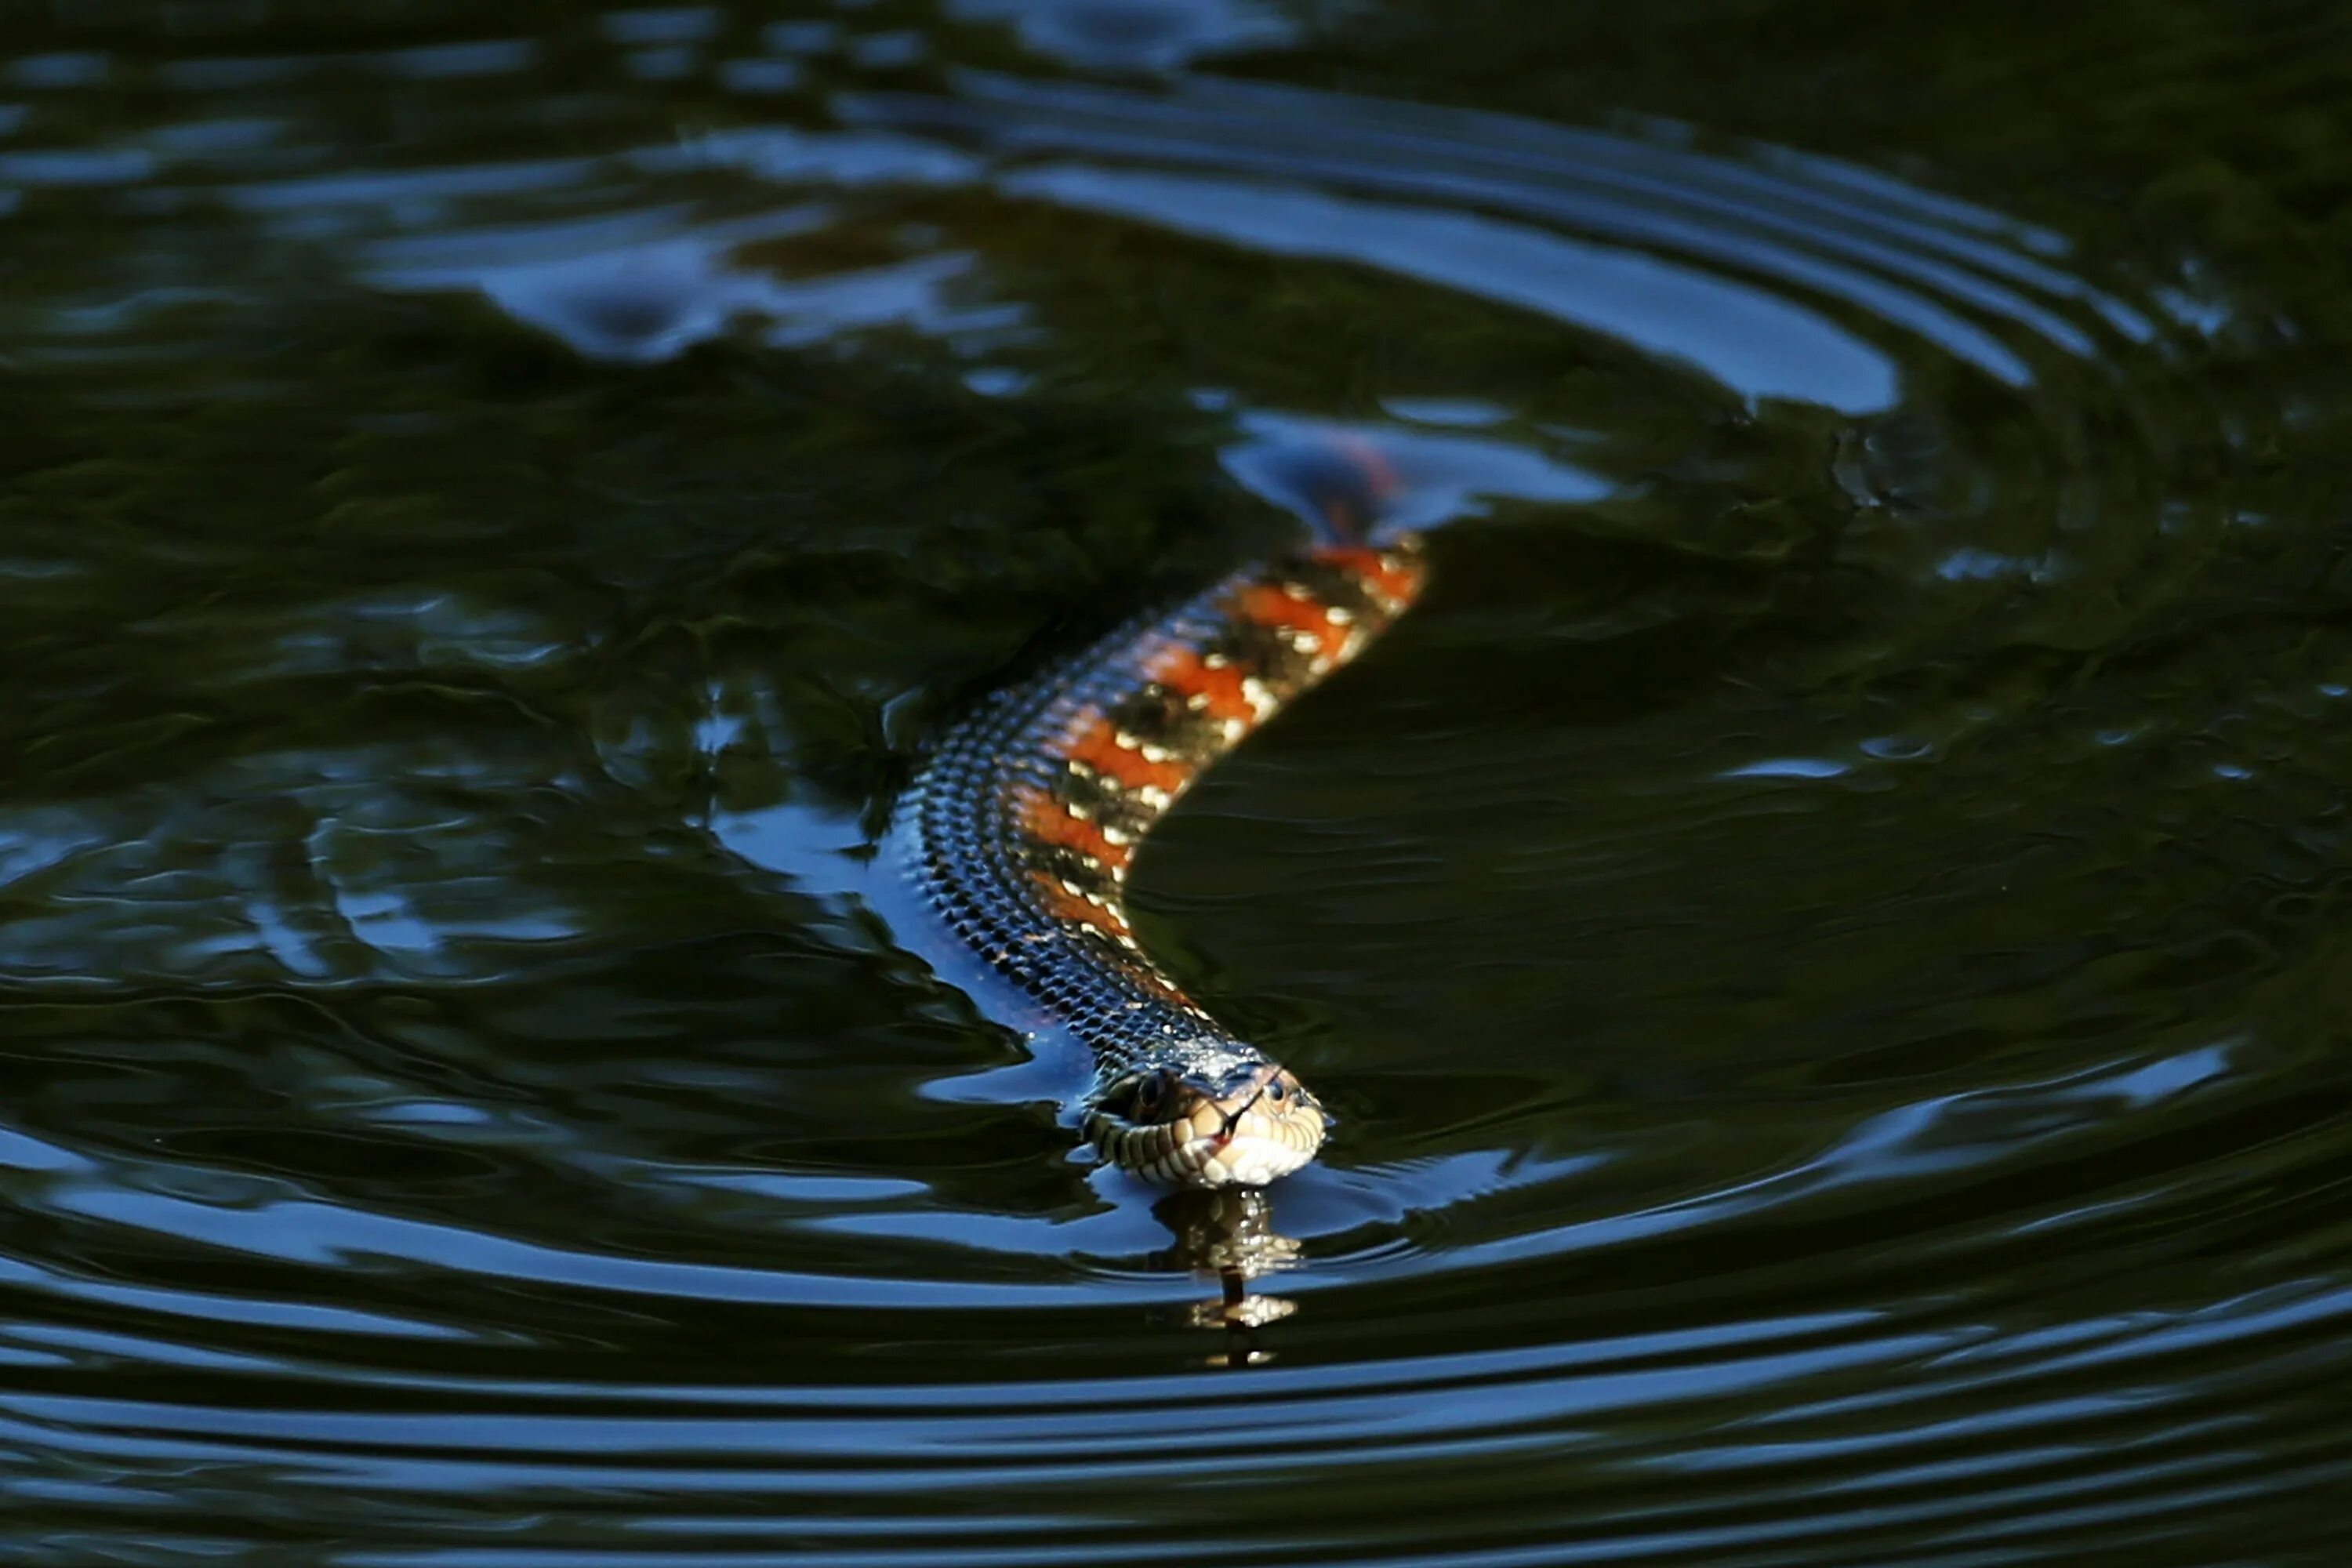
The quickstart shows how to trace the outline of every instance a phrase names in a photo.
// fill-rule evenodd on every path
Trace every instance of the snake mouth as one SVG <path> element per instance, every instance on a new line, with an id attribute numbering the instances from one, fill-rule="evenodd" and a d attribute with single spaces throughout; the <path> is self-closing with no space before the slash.
<path id="1" fill-rule="evenodd" d="M 1086 1135 L 1111 1163 L 1147 1181 L 1192 1187 L 1263 1184 L 1297 1171 L 1311 1160 L 1322 1143 L 1329 1121 L 1318 1101 L 1286 1069 L 1262 1063 L 1215 1078 L 1161 1068 L 1131 1073 L 1108 1086 L 1086 1121 Z"/>

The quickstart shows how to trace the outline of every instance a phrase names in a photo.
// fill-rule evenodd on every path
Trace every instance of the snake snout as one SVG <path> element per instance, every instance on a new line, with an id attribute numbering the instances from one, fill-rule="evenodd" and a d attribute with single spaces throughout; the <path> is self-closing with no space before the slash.
<path id="1" fill-rule="evenodd" d="M 1293 1172 L 1313 1159 L 1328 1125 L 1318 1101 L 1287 1070 L 1273 1064 L 1250 1063 L 1213 1074 L 1156 1069 L 1130 1075 L 1107 1089 L 1087 1122 L 1087 1135 L 1111 1163 L 1146 1179 L 1190 1186 L 1258 1185 Z"/>

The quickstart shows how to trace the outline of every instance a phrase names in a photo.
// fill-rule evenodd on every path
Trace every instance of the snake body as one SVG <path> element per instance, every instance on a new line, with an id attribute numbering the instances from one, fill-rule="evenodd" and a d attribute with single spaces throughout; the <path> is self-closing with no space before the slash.
<path id="1" fill-rule="evenodd" d="M 1289 702 L 1353 658 L 1411 605 L 1423 580 L 1419 541 L 1407 535 L 1378 543 L 1333 542 L 1249 564 L 1174 606 L 1133 620 L 1082 653 L 1000 691 L 940 736 L 901 802 L 898 821 L 905 876 L 963 944 L 1093 1052 L 1098 1069 L 1085 1121 L 1086 1136 L 1110 1163 L 1147 1179 L 1195 1186 L 1265 1183 L 1304 1165 L 1322 1144 L 1327 1120 L 1319 1102 L 1288 1072 L 1222 1026 L 1140 950 L 1122 903 L 1125 879 L 1140 840 L 1203 773 Z"/>

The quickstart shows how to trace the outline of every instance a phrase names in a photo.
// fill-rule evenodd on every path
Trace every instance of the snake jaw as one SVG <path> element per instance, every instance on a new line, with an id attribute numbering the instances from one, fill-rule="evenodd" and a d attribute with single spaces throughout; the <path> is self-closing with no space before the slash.
<path id="1" fill-rule="evenodd" d="M 1329 1123 L 1318 1101 L 1286 1069 L 1261 1063 L 1213 1079 L 1156 1068 L 1131 1074 L 1107 1087 L 1086 1122 L 1086 1134 L 1109 1163 L 1143 1179 L 1183 1186 L 1260 1185 L 1292 1173 L 1314 1158 Z"/>

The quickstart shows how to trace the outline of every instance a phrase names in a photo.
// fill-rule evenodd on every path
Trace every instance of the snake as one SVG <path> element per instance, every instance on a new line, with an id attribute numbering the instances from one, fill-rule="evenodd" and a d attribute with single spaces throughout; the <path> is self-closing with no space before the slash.
<path id="1" fill-rule="evenodd" d="M 1411 531 L 1373 539 L 1367 525 L 1373 508 L 1397 487 L 1394 474 L 1370 446 L 1353 440 L 1328 453 L 1315 538 L 1231 569 L 1203 589 L 1141 613 L 1079 651 L 1002 687 L 939 734 L 898 800 L 892 830 L 900 877 L 968 953 L 1019 990 L 1037 1016 L 1089 1047 L 1098 1070 L 1083 1101 L 1082 1135 L 1106 1163 L 1147 1182 L 1182 1187 L 1259 1186 L 1299 1170 L 1322 1148 L 1333 1118 L 1297 1075 L 1222 1025 L 1143 951 L 1124 904 L 1128 873 L 1146 836 L 1214 763 L 1369 646 L 1419 597 L 1426 574 L 1423 540 Z"/>

